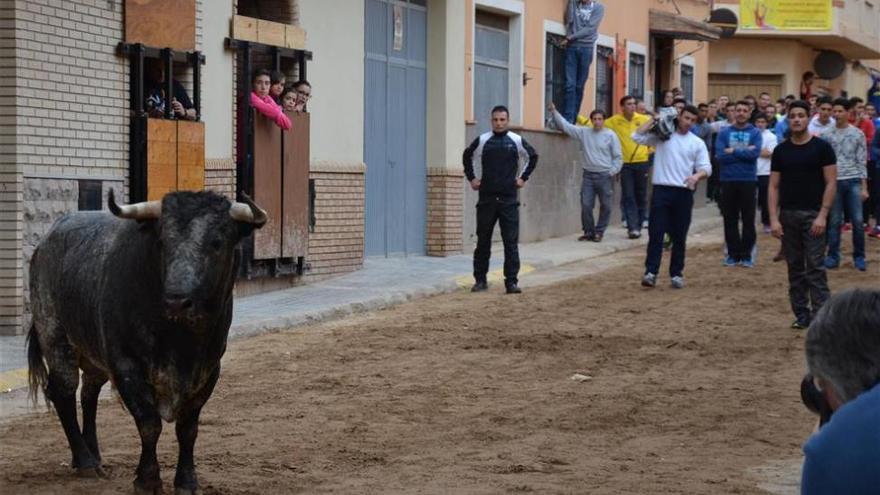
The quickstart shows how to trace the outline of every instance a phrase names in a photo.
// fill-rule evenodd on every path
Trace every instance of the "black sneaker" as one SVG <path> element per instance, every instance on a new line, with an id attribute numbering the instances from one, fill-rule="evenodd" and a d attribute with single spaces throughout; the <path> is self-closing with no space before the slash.
<path id="1" fill-rule="evenodd" d="M 519 286 L 516 283 L 512 284 L 506 285 L 506 293 L 509 294 L 518 294 L 522 293 L 522 289 L 518 287 Z"/>
<path id="2" fill-rule="evenodd" d="M 796 330 L 800 330 L 807 329 L 809 326 L 809 322 L 799 319 L 797 319 L 791 324 L 791 328 Z"/>
<path id="3" fill-rule="evenodd" d="M 586 233 L 584 234 L 578 238 L 578 241 L 592 241 L 594 240 L 594 236 L 595 235 Z"/>
<path id="4" fill-rule="evenodd" d="M 488 286 L 486 281 L 478 281 L 471 287 L 471 292 L 482 292 L 488 290 Z"/>

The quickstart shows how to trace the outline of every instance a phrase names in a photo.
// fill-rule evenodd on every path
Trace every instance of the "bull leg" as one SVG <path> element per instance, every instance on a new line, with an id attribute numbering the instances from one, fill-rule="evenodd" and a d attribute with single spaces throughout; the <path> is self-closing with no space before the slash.
<path id="1" fill-rule="evenodd" d="M 197 493 L 199 487 L 194 462 L 194 446 L 198 433 L 198 423 L 201 409 L 212 393 L 219 376 L 219 366 L 195 399 L 190 402 L 188 411 L 179 418 L 176 424 L 176 431 L 179 448 L 179 454 L 175 479 L 175 495 L 192 495 Z"/>
<path id="2" fill-rule="evenodd" d="M 101 458 L 98 443 L 96 431 L 96 416 L 98 399 L 101 388 L 108 380 L 107 376 L 99 370 L 92 368 L 84 368 L 83 378 L 83 382 L 80 395 L 83 415 L 83 436 L 86 444 L 98 463 L 96 474 L 103 475 L 100 465 Z"/>
<path id="3" fill-rule="evenodd" d="M 72 348 L 66 340 L 59 339 L 50 346 L 44 346 L 52 350 L 46 357 L 49 372 L 46 390 L 47 396 L 53 404 L 67 438 L 72 455 L 71 465 L 79 475 L 93 477 L 96 473 L 99 463 L 88 447 L 85 441 L 77 419 L 76 402 L 76 392 L 79 382 L 79 373 Z"/>
<path id="4" fill-rule="evenodd" d="M 116 372 L 114 382 L 125 405 L 134 419 L 141 439 L 142 449 L 134 483 L 134 491 L 138 494 L 148 494 L 153 495 L 162 493 L 162 485 L 156 451 L 156 446 L 162 430 L 162 422 L 154 401 L 152 389 L 143 379 L 144 373 L 138 370 L 130 363 L 124 363 L 123 367 L 124 371 Z"/>

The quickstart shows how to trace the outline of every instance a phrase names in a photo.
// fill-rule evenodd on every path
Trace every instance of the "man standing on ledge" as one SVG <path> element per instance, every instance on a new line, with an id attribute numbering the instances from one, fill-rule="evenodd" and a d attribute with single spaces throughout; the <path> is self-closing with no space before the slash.
<path id="1" fill-rule="evenodd" d="M 604 6 L 593 0 L 569 0 L 564 17 L 567 34 L 563 43 L 566 49 L 564 58 L 565 74 L 565 96 L 562 115 L 568 122 L 575 123 L 582 102 L 585 84 L 587 80 L 593 57 L 594 46 L 598 36 L 598 28 L 604 16 Z"/>
<path id="2" fill-rule="evenodd" d="M 671 284 L 674 289 L 684 288 L 683 272 L 685 261 L 686 239 L 691 220 L 695 188 L 699 181 L 710 176 L 712 169 L 707 148 L 704 141 L 689 131 L 698 118 L 699 110 L 692 105 L 685 105 L 677 118 L 676 131 L 665 141 L 649 131 L 654 121 L 653 117 L 632 135 L 633 140 L 642 145 L 655 147 L 653 178 L 653 193 L 650 210 L 649 237 L 646 262 L 646 271 L 641 283 L 645 287 L 655 287 L 662 257 L 664 236 L 668 233 L 672 241 L 670 268 Z"/>
<path id="3" fill-rule="evenodd" d="M 473 270 L 475 281 L 471 292 L 487 291 L 487 276 L 490 260 L 492 236 L 495 224 L 499 222 L 504 248 L 504 275 L 507 294 L 517 294 L 522 292 L 518 285 L 518 274 L 520 266 L 518 251 L 519 213 L 518 190 L 522 188 L 536 167 L 538 156 L 534 149 L 519 135 L 508 131 L 509 121 L 509 110 L 503 106 L 497 106 L 491 111 L 492 131 L 481 135 L 470 144 L 463 154 L 464 171 L 472 189 L 479 192 L 477 207 L 477 245 L 474 253 Z M 474 161 L 482 166 L 480 177 L 475 176 Z M 526 163 L 525 169 L 519 174 L 520 166 Z"/>

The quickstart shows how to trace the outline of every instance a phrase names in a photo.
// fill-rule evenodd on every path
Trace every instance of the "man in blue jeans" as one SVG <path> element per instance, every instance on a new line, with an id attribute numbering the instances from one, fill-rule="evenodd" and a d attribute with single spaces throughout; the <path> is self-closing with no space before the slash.
<path id="1" fill-rule="evenodd" d="M 720 167 L 720 177 L 721 193 L 720 204 L 724 221 L 724 232 L 727 254 L 723 264 L 730 267 L 738 265 L 751 268 L 754 262 L 753 255 L 756 239 L 755 223 L 757 180 L 757 162 L 762 146 L 762 132 L 748 122 L 751 114 L 749 104 L 742 99 L 735 104 L 735 119 L 734 124 L 723 129 L 717 136 L 715 146 L 715 157 Z"/>
<path id="2" fill-rule="evenodd" d="M 581 214 L 583 234 L 578 240 L 583 241 L 601 242 L 610 219 L 613 193 L 613 177 L 621 170 L 623 159 L 620 141 L 614 132 L 604 127 L 605 115 L 602 110 L 593 110 L 590 115 L 592 127 L 581 127 L 570 124 L 556 111 L 555 105 L 551 102 L 548 107 L 552 114 L 557 127 L 570 137 L 578 139 L 582 155 L 583 178 L 581 192 Z M 600 209 L 598 224 L 594 222 L 593 211 L 597 195 L 599 199 Z"/>
<path id="3" fill-rule="evenodd" d="M 593 50 L 598 34 L 598 28 L 604 15 L 604 6 L 593 0 L 568 0 L 565 18 L 567 34 L 563 43 L 566 48 L 564 63 L 565 67 L 565 96 L 562 116 L 569 122 L 575 122 L 582 102 L 585 85 L 593 57 Z"/>
<path id="4" fill-rule="evenodd" d="M 664 236 L 668 233 L 672 241 L 671 258 L 669 270 L 672 288 L 679 289 L 684 287 L 683 271 L 685 263 L 686 239 L 691 220 L 695 189 L 699 181 L 710 176 L 712 171 L 709 155 L 704 141 L 689 131 L 697 119 L 700 111 L 692 105 L 685 105 L 678 117 L 676 130 L 666 141 L 649 131 L 654 118 L 639 128 L 631 137 L 638 143 L 656 148 L 652 181 L 654 185 L 650 210 L 649 239 L 646 261 L 646 270 L 641 282 L 642 286 L 651 288 L 655 286 L 663 251 Z"/>
<path id="5" fill-rule="evenodd" d="M 635 239 L 640 237 L 644 222 L 648 221 L 647 196 L 647 178 L 650 165 L 650 148 L 637 144 L 632 138 L 633 132 L 650 120 L 649 116 L 636 112 L 636 99 L 630 95 L 625 95 L 620 100 L 621 112 L 612 116 L 605 121 L 605 127 L 614 131 L 620 142 L 623 154 L 623 167 L 620 174 L 621 192 L 621 207 L 627 227 L 629 239 Z"/>
<path id="6" fill-rule="evenodd" d="M 860 271 L 866 271 L 865 246 L 865 233 L 863 229 L 863 214 L 862 203 L 868 197 L 867 182 L 867 151 L 864 133 L 848 122 L 848 114 L 852 104 L 847 98 L 839 98 L 833 102 L 832 112 L 836 122 L 835 127 L 823 132 L 820 137 L 831 145 L 837 158 L 837 192 L 831 212 L 828 230 L 828 248 L 825 263 L 826 268 L 831 269 L 837 268 L 840 263 L 841 229 L 844 213 L 848 214 L 853 225 L 852 234 L 854 268 Z"/>

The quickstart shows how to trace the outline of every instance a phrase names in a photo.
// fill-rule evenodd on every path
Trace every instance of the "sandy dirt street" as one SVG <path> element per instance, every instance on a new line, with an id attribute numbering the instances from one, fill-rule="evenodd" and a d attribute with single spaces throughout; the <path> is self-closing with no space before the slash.
<path id="1" fill-rule="evenodd" d="M 803 372 L 802 333 L 791 330 L 784 265 L 768 263 L 776 241 L 761 235 L 762 260 L 756 269 L 722 268 L 719 245 L 695 247 L 689 252 L 686 290 L 672 290 L 664 273 L 656 290 L 639 288 L 644 250 L 616 254 L 624 265 L 579 279 L 528 290 L 522 296 L 504 296 L 498 286 L 479 296 L 464 292 L 422 300 L 391 309 L 232 343 L 224 360 L 222 378 L 204 412 L 195 456 L 205 494 L 370 493 L 593 493 L 597 494 L 718 493 L 763 493 L 761 473 L 800 462 L 800 446 L 814 426 L 814 419 L 800 403 L 798 385 Z M 104 400 L 99 408 L 98 431 L 109 479 L 83 480 L 71 476 L 67 445 L 57 418 L 44 410 L 0 424 L 0 494 L 80 494 L 129 492 L 140 447 L 133 421 L 115 400 Z M 878 283 L 878 241 L 869 240 L 871 271 L 858 274 L 849 264 L 830 274 L 832 290 Z M 167 424 L 159 447 L 166 492 L 171 493 L 177 450 L 173 427 Z M 592 378 L 581 382 L 569 379 L 576 372 Z"/>

